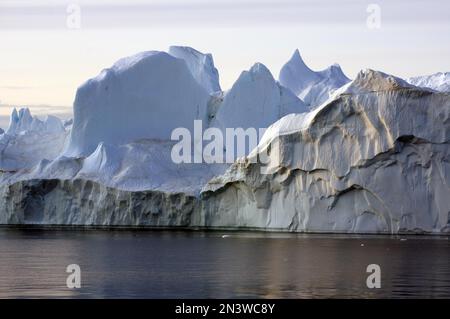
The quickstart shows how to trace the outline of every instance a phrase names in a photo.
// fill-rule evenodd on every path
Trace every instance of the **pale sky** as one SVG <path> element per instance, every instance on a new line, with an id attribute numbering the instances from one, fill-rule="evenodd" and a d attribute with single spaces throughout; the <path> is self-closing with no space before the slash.
<path id="1" fill-rule="evenodd" d="M 274 0 L 234 0 L 200 1 L 186 0 L 128 1 L 124 0 L 102 1 L 0 0 L 0 127 L 5 128 L 12 106 L 32 106 L 32 114 L 50 113 L 65 117 L 69 116 L 77 87 L 86 80 L 112 64 L 121 57 L 148 50 L 167 50 L 170 45 L 185 45 L 213 54 L 223 90 L 229 88 L 243 70 L 249 69 L 255 62 L 265 63 L 276 79 L 281 67 L 298 47 L 305 62 L 314 70 L 320 70 L 333 63 L 339 63 L 346 74 L 352 79 L 360 69 L 371 68 L 404 77 L 450 71 L 450 0 L 416 1 L 390 1 Z M 370 3 L 377 4 L 381 10 L 380 29 L 370 29 L 365 22 L 370 14 L 366 10 Z M 68 4 L 79 4 L 81 29 L 67 28 Z"/>

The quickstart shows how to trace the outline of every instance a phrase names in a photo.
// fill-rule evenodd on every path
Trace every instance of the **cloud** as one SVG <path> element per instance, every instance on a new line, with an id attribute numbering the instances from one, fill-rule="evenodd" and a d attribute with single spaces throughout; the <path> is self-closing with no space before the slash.
<path id="1" fill-rule="evenodd" d="M 364 24 L 367 15 L 366 8 L 368 3 L 362 1 L 350 0 L 345 1 L 315 0 L 253 1 L 249 0 L 239 1 L 234 0 L 206 1 L 158 1 L 149 3 L 141 1 L 122 1 L 105 2 L 95 1 L 79 1 L 81 12 L 82 28 L 132 28 L 184 26 L 232 27 L 236 26 L 273 25 L 308 24 L 312 25 L 353 24 Z M 67 3 L 51 1 L 24 1 L 16 3 L 8 1 L 0 5 L 0 28 L 13 29 L 66 28 L 67 10 Z M 391 23 L 449 23 L 447 14 L 449 5 L 445 0 L 432 0 L 425 3 L 418 1 L 410 1 L 406 4 L 401 2 L 380 0 L 379 4 L 384 18 Z"/>
<path id="2" fill-rule="evenodd" d="M 0 86 L 0 89 L 11 90 L 23 90 L 36 89 L 36 87 L 26 86 Z"/>

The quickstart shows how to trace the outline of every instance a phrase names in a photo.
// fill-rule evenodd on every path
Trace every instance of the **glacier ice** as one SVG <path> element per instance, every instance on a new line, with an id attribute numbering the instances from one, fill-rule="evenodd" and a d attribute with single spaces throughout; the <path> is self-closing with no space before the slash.
<path id="1" fill-rule="evenodd" d="M 298 48 L 293 54 L 289 61 L 280 69 L 279 80 L 282 85 L 288 88 L 304 101 L 305 104 L 312 108 L 316 107 L 326 101 L 329 97 L 330 93 L 339 88 L 350 81 L 345 75 L 338 64 L 334 64 L 324 70 L 316 72 L 312 70 L 306 65 L 301 57 Z"/>

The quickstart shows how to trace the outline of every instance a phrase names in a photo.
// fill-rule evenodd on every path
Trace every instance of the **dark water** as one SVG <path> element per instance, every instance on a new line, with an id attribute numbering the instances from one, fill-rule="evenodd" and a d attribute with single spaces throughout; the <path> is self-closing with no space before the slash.
<path id="1" fill-rule="evenodd" d="M 90 298 L 94 297 L 121 298 L 245 298 L 249 297 L 276 298 L 287 298 L 360 297 L 365 298 L 388 297 L 450 297 L 450 240 L 446 237 L 399 237 L 311 235 L 217 232 L 94 230 L 41 230 L 0 228 L 0 297 L 75 297 Z M 366 268 L 368 264 L 379 264 L 381 268 L 381 289 L 368 289 L 366 285 Z M 81 289 L 69 289 L 66 285 L 66 267 L 70 264 L 79 264 L 81 268 Z"/>

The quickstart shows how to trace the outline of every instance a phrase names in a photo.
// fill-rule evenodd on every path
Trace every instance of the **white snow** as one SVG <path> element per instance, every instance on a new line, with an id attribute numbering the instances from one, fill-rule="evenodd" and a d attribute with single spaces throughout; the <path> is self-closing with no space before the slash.
<path id="1" fill-rule="evenodd" d="M 316 107 L 327 100 L 332 92 L 350 81 L 344 74 L 338 64 L 334 64 L 322 71 L 315 72 L 308 67 L 301 58 L 298 48 L 293 54 L 289 61 L 280 69 L 279 80 L 282 85 L 288 88 L 304 101 L 305 104 L 312 108 Z"/>
<path id="2" fill-rule="evenodd" d="M 217 70 L 214 65 L 213 58 L 211 54 L 204 54 L 190 47 L 182 46 L 170 46 L 169 50 L 169 54 L 177 58 L 183 59 L 186 63 L 193 76 L 200 85 L 205 88 L 208 93 L 216 92 L 221 90 L 219 82 L 219 74 Z"/>
<path id="3" fill-rule="evenodd" d="M 405 80 L 410 83 L 416 86 L 433 89 L 437 91 L 446 92 L 450 92 L 450 72 L 439 72 L 434 74 L 422 76 L 412 77 Z"/>

